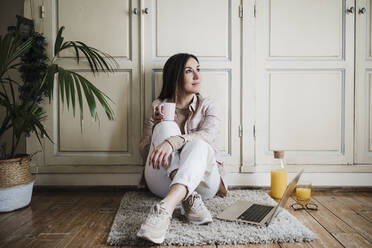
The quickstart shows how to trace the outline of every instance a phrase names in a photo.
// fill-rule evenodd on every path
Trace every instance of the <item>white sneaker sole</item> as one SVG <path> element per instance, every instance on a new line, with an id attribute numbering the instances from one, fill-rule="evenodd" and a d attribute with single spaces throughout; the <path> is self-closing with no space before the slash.
<path id="1" fill-rule="evenodd" d="M 201 225 L 208 224 L 213 222 L 212 218 L 208 218 L 200 221 L 189 220 L 190 223 L 197 225 Z"/>
<path id="2" fill-rule="evenodd" d="M 137 232 L 137 237 L 139 237 L 147 240 L 152 242 L 156 244 L 162 244 L 164 242 L 165 238 L 164 236 L 159 238 L 150 237 L 152 236 L 145 233 L 141 230 Z"/>

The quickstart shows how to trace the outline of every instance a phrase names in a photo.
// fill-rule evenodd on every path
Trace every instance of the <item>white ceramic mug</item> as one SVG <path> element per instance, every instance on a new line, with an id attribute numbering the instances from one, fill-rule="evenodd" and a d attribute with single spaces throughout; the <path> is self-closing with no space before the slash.
<path id="1" fill-rule="evenodd" d="M 164 120 L 171 121 L 175 120 L 174 119 L 176 104 L 174 103 L 166 102 L 159 105 L 160 110 L 163 105 L 164 116 Z"/>

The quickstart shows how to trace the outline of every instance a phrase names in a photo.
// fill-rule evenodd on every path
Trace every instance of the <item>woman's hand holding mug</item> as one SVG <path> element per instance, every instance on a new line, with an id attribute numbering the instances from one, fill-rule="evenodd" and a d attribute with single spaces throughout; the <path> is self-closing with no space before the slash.
<path id="1" fill-rule="evenodd" d="M 160 105 L 155 107 L 153 117 L 154 121 L 154 125 L 156 125 L 164 120 L 164 106 L 162 105 Z"/>
<path id="2" fill-rule="evenodd" d="M 161 122 L 165 120 L 175 120 L 176 118 L 175 108 L 176 104 L 174 103 L 162 103 L 154 108 L 154 112 L 153 116 L 154 122 L 154 126 Z M 173 115 L 173 119 L 172 117 Z"/>

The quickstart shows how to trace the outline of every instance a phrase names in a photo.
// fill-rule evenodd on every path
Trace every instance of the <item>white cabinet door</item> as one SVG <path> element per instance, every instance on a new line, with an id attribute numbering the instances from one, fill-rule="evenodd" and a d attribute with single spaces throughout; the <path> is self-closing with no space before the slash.
<path id="1" fill-rule="evenodd" d="M 182 1 L 166 0 L 144 0 L 142 10 L 148 9 L 148 14 L 141 12 L 144 27 L 143 32 L 145 81 L 144 85 L 145 91 L 145 112 L 151 106 L 151 102 L 158 97 L 162 86 L 162 69 L 165 62 L 169 57 L 177 53 L 184 52 L 196 55 L 199 59 L 201 66 L 201 72 L 203 76 L 203 84 L 201 94 L 216 99 L 220 105 L 223 119 L 220 136 L 217 141 L 224 155 L 224 162 L 229 171 L 238 171 L 240 164 L 240 139 L 239 135 L 240 113 L 240 89 L 241 85 L 240 66 L 240 44 L 240 25 L 239 10 L 240 0 L 205 0 L 201 1 L 195 0 Z"/>
<path id="2" fill-rule="evenodd" d="M 141 106 L 139 48 L 139 16 L 133 14 L 132 9 L 139 8 L 137 0 L 112 0 L 108 2 L 99 0 L 54 0 L 52 1 L 33 1 L 30 14 L 37 24 L 38 31 L 44 32 L 47 39 L 49 58 L 53 56 L 53 45 L 59 28 L 65 25 L 64 40 L 80 40 L 91 46 L 108 53 L 115 57 L 119 63 L 119 67 L 115 73 L 109 75 L 101 73 L 95 76 L 89 71 L 88 63 L 83 58 L 79 65 L 71 57 L 71 51 L 61 54 L 56 61 L 65 68 L 78 72 L 88 79 L 115 102 L 111 105 L 117 118 L 113 121 L 108 121 L 102 108 L 98 107 L 99 121 L 94 121 L 90 116 L 87 105 L 84 105 L 84 113 L 81 133 L 79 113 L 73 118 L 72 109 L 68 110 L 57 99 L 45 105 L 48 117 L 46 124 L 48 131 L 54 142 L 44 141 L 45 148 L 44 152 L 45 166 L 39 168 L 39 172 L 84 172 L 115 171 L 122 165 L 137 165 L 142 163 L 138 150 L 140 134 L 140 115 L 139 110 Z M 43 2 L 45 9 L 45 17 L 41 20 L 38 9 Z M 124 166 L 122 170 L 126 171 L 129 167 Z M 109 168 L 109 164 L 117 167 Z"/>
<path id="3" fill-rule="evenodd" d="M 371 34 L 372 20 L 371 16 L 372 4 L 372 0 L 357 0 L 356 3 L 356 73 L 355 78 L 356 82 L 355 115 L 355 164 L 372 164 L 372 43 Z"/>
<path id="4" fill-rule="evenodd" d="M 324 0 L 264 0 L 256 2 L 256 69 L 256 95 L 257 99 L 256 112 L 256 165 L 271 164 L 273 161 L 273 150 L 284 150 L 289 164 L 348 164 L 353 162 L 353 120 L 354 84 L 354 13 L 348 13 L 347 9 L 354 7 L 354 1 Z"/>

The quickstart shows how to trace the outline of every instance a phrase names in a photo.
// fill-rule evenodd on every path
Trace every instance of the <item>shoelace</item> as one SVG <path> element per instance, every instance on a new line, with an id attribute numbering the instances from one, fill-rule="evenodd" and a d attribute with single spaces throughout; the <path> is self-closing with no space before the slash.
<path id="1" fill-rule="evenodd" d="M 189 211 L 192 207 L 193 208 L 197 211 L 202 210 L 204 207 L 204 205 L 199 194 L 194 194 L 196 195 L 191 195 L 187 200 L 187 207 Z M 199 202 L 198 200 L 199 198 Z"/>
<path id="2" fill-rule="evenodd" d="M 147 222 L 152 223 L 150 224 L 155 224 L 159 223 L 159 222 L 163 217 L 164 216 L 169 217 L 169 215 L 166 209 L 161 206 L 160 204 L 157 204 L 152 207 L 151 206 L 150 212 L 147 218 Z"/>

